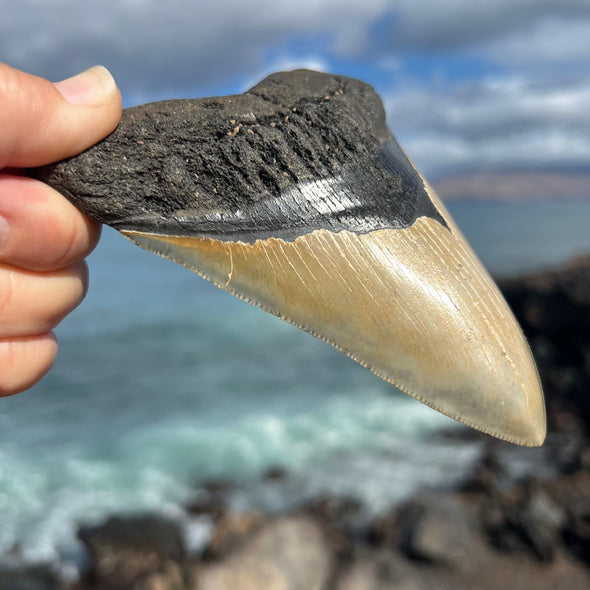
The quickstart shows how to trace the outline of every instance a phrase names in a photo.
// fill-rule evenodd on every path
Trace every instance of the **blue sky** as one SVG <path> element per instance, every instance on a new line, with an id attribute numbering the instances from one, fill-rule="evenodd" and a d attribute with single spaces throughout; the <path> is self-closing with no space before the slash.
<path id="1" fill-rule="evenodd" d="M 44 0 L 0 0 L 0 61 L 56 81 L 97 63 L 106 64 L 118 80 L 126 106 L 158 99 L 240 92 L 275 70 L 310 67 L 358 77 L 374 85 L 383 98 L 393 132 L 428 178 L 480 171 L 546 171 L 568 173 L 590 173 L 590 2 L 584 0 L 300 0 L 287 3 L 276 0 L 219 0 L 215 3 L 184 0 Z"/>

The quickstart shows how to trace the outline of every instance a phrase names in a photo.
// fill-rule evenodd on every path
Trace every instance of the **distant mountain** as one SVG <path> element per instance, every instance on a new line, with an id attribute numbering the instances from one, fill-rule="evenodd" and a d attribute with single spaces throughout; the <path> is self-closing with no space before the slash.
<path id="1" fill-rule="evenodd" d="M 590 199 L 590 174 L 537 173 L 531 172 L 504 173 L 500 172 L 482 172 L 473 174 L 451 176 L 432 183 L 439 196 L 444 200 L 459 200 L 463 199 L 476 200 L 500 200 L 509 201 L 563 199 Z"/>

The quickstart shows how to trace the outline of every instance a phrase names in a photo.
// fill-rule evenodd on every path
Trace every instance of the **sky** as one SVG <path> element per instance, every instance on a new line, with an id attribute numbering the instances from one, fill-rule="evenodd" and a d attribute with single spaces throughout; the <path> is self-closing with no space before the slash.
<path id="1" fill-rule="evenodd" d="M 214 2 L 179 0 L 0 0 L 0 61 L 55 81 L 99 63 L 108 67 L 117 79 L 127 106 L 164 98 L 197 97 L 241 92 L 273 71 L 306 67 L 361 78 L 374 86 L 384 100 L 390 128 L 419 168 L 431 179 L 480 172 L 548 172 L 560 174 L 590 174 L 590 0 L 218 0 Z"/>

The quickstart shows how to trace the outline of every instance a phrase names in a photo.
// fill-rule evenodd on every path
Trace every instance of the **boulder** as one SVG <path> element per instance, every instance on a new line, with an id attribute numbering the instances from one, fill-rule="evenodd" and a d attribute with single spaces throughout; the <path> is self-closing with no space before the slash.
<path id="1" fill-rule="evenodd" d="M 195 571 L 193 590 L 324 590 L 332 569 L 332 559 L 321 529 L 316 522 L 305 516 L 281 517 L 266 523 L 261 529 L 223 559 L 210 565 L 198 566 Z"/>
<path id="2" fill-rule="evenodd" d="M 414 559 L 432 563 L 441 563 L 458 565 L 469 554 L 469 546 L 474 525 L 473 518 L 465 505 L 456 495 L 441 493 L 431 495 L 408 503 L 399 510 L 400 519 L 399 523 L 401 543 L 400 548 L 405 554 Z"/>
<path id="3" fill-rule="evenodd" d="M 205 551 L 204 557 L 208 560 L 213 560 L 222 558 L 229 554 L 236 548 L 247 542 L 249 538 L 265 524 L 267 518 L 256 512 L 255 511 L 240 513 L 228 513 L 217 521 L 210 541 Z"/>
<path id="4" fill-rule="evenodd" d="M 30 565 L 32 566 L 9 567 L 0 567 L 0 590 L 65 590 L 65 586 L 50 565 Z"/>
<path id="5" fill-rule="evenodd" d="M 420 582 L 420 576 L 400 558 L 396 552 L 383 550 L 372 553 L 368 553 L 358 558 L 342 571 L 336 586 L 336 590 L 425 590 L 426 586 Z"/>
<path id="6" fill-rule="evenodd" d="M 503 494 L 487 500 L 482 507 L 482 523 L 493 546 L 506 552 L 524 552 L 538 560 L 547 562 L 552 561 L 560 547 L 563 527 L 566 521 L 566 510 L 548 494 L 543 485 L 534 479 L 514 486 Z"/>
<path id="7" fill-rule="evenodd" d="M 166 569 L 171 562 L 179 562 L 183 560 L 185 553 L 182 527 L 175 521 L 163 517 L 148 514 L 128 516 L 115 516 L 96 526 L 87 526 L 79 529 L 78 536 L 86 548 L 92 560 L 92 565 L 85 578 L 93 584 L 115 590 L 131 588 L 136 581 L 143 579 L 152 574 Z"/>

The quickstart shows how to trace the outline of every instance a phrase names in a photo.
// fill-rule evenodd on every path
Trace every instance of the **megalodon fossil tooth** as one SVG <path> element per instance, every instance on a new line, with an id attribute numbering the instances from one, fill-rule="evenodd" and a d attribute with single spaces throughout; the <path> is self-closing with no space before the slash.
<path id="1" fill-rule="evenodd" d="M 541 387 L 531 352 L 507 304 L 432 189 L 402 151 L 387 127 L 382 102 L 370 86 L 350 78 L 303 70 L 274 74 L 242 95 L 151 103 L 125 110 L 118 128 L 104 140 L 76 157 L 34 170 L 33 174 L 58 190 L 91 218 L 112 226 L 137 245 L 182 264 L 230 292 L 328 342 L 403 391 L 452 418 L 497 437 L 523 445 L 540 445 L 545 437 L 545 412 Z"/>

